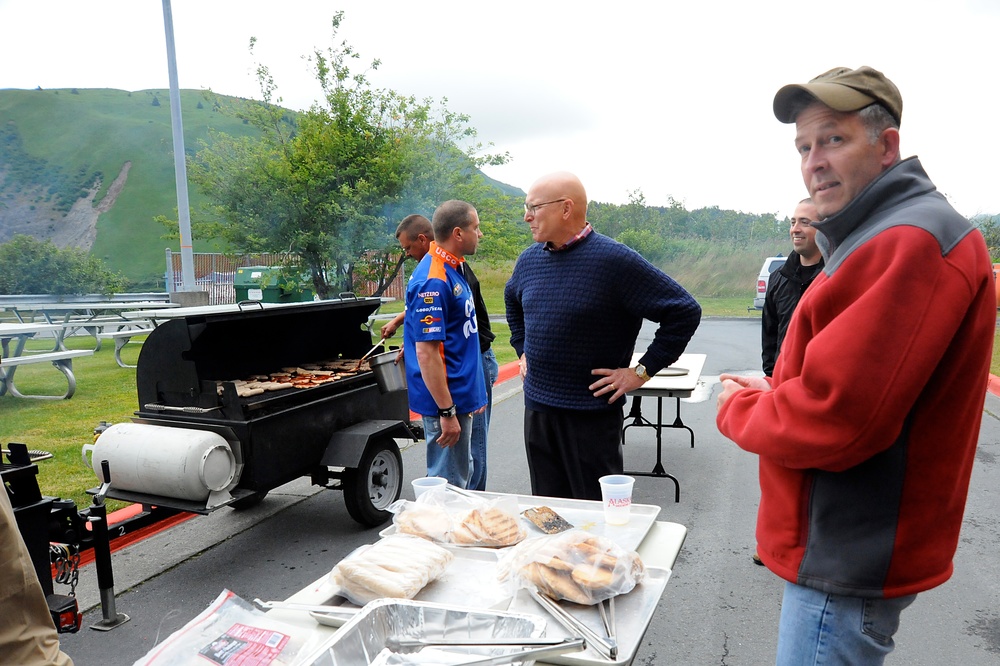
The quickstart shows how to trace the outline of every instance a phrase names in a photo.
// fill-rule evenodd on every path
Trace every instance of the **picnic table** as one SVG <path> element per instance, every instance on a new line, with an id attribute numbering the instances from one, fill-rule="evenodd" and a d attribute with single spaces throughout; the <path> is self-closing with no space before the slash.
<path id="1" fill-rule="evenodd" d="M 82 302 L 23 302 L 0 304 L 0 309 L 11 312 L 20 323 L 33 323 L 39 319 L 49 324 L 62 323 L 66 328 L 65 335 L 72 336 L 82 329 L 95 338 L 94 351 L 99 351 L 103 339 L 113 339 L 116 345 L 115 358 L 121 367 L 132 367 L 123 363 L 120 356 L 121 350 L 131 337 L 147 333 L 151 330 L 151 325 L 125 315 L 130 312 L 138 310 L 150 312 L 181 307 L 178 303 L 162 301 L 108 301 Z"/>
<path id="2" fill-rule="evenodd" d="M 94 350 L 67 350 L 64 345 L 67 324 L 53 323 L 29 322 L 31 323 L 0 323 L 0 346 L 2 353 L 0 360 L 0 397 L 8 393 L 13 396 L 23 398 L 48 399 L 68 399 L 75 393 L 76 383 L 72 368 L 72 358 L 93 355 Z M 67 378 L 67 390 L 62 395 L 26 394 L 19 391 L 14 382 L 15 372 L 19 366 L 50 362 Z M 53 333 L 53 350 L 36 353 L 25 353 L 26 342 L 40 333 Z M 16 340 L 12 353 L 10 350 L 10 342 Z"/>
<path id="3" fill-rule="evenodd" d="M 21 323 L 30 323 L 41 317 L 47 323 L 55 323 L 58 318 L 64 323 L 77 322 L 82 323 L 106 320 L 119 320 L 123 322 L 130 321 L 125 316 L 126 312 L 138 310 L 153 311 L 181 307 L 178 303 L 159 301 L 91 301 L 93 302 L 25 303 L 7 304 L 0 306 L 1 309 L 11 312 Z"/>

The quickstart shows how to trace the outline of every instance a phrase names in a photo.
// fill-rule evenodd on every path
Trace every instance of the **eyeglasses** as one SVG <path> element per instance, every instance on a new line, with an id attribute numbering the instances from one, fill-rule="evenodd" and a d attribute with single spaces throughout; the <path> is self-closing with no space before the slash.
<path id="1" fill-rule="evenodd" d="M 559 199 L 536 204 L 532 204 L 524 203 L 524 209 L 525 213 L 534 215 L 537 209 L 550 204 L 555 203 L 562 202 L 568 200 L 565 198 L 561 198 Z"/>

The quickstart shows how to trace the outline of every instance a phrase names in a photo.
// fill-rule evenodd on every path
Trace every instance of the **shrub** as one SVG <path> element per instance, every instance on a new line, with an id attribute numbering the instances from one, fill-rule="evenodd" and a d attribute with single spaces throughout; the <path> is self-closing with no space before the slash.
<path id="1" fill-rule="evenodd" d="M 0 294 L 69 294 L 98 293 L 109 294 L 125 290 L 128 286 L 128 280 L 122 275 L 107 269 L 101 261 L 78 249 L 71 248 L 59 249 L 50 241 L 40 241 L 26 235 L 18 234 L 6 243 L 0 245 L 0 264 L 5 268 L 0 273 Z"/>

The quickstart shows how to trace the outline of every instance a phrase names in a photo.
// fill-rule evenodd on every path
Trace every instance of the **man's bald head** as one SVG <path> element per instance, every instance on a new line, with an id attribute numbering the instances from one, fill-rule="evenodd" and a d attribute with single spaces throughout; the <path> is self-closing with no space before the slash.
<path id="1" fill-rule="evenodd" d="M 557 246 L 563 244 L 583 229 L 587 222 L 587 196 L 584 186 L 578 177 L 568 172 L 556 172 L 544 176 L 536 180 L 529 189 L 525 201 L 525 221 L 529 224 L 534 240 L 538 242 L 549 242 Z"/>
<path id="2" fill-rule="evenodd" d="M 579 178 L 573 173 L 562 171 L 548 174 L 537 179 L 528 192 L 538 189 L 543 192 L 553 195 L 553 198 L 564 198 L 571 199 L 577 212 L 581 218 L 585 220 L 588 201 L 585 189 Z"/>

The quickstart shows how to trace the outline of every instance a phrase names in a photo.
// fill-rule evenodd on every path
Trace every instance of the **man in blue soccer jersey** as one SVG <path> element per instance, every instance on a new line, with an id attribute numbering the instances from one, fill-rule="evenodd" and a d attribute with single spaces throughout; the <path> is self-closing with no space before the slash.
<path id="1" fill-rule="evenodd" d="M 481 233 L 477 210 L 466 201 L 451 200 L 442 204 L 435 210 L 432 221 L 435 240 L 407 283 L 404 341 L 405 358 L 418 361 L 407 365 L 408 390 L 410 409 L 422 416 L 427 446 L 427 476 L 442 476 L 455 486 L 466 488 L 470 480 L 470 444 L 473 414 L 483 409 L 487 402 L 473 294 L 463 274 L 465 256 L 475 253 Z"/>

